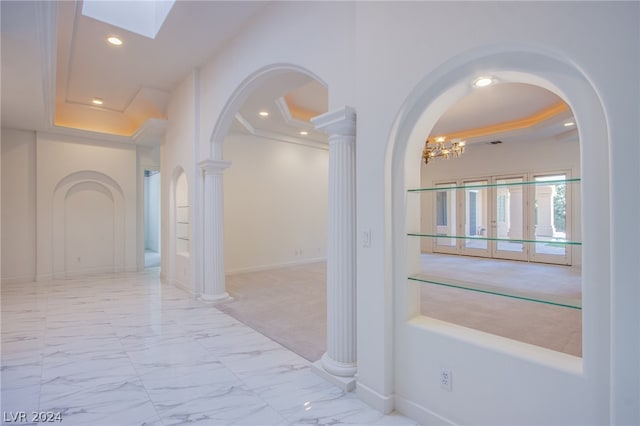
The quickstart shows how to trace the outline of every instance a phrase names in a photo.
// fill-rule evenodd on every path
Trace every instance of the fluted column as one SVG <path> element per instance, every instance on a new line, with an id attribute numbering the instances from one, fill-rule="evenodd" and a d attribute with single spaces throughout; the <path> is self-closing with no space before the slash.
<path id="1" fill-rule="evenodd" d="M 204 160 L 197 164 L 203 169 L 204 175 L 203 193 L 204 197 L 203 204 L 204 208 L 203 223 L 204 227 L 203 238 L 203 261 L 204 269 L 201 299 L 208 301 L 220 301 L 229 297 L 225 287 L 224 256 L 224 241 L 223 237 L 224 227 L 223 186 L 223 171 L 232 164 L 228 161 L 214 160 Z"/>
<path id="2" fill-rule="evenodd" d="M 346 378 L 353 378 L 357 370 L 356 335 L 356 268 L 355 191 L 355 150 L 356 116 L 355 111 L 348 106 L 341 109 L 321 115 L 312 120 L 315 126 L 329 135 L 329 179 L 327 261 L 327 352 L 321 357 L 321 367 L 331 375 Z"/>

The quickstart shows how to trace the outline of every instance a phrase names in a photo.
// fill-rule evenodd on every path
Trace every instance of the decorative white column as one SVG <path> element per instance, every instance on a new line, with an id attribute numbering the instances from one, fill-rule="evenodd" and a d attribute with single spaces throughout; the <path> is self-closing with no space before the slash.
<path id="1" fill-rule="evenodd" d="M 203 200 L 204 213 L 203 218 L 204 231 L 203 236 L 203 263 L 204 269 L 201 299 L 207 301 L 220 301 L 229 298 L 225 285 L 224 258 L 224 241 L 223 237 L 224 227 L 223 186 L 223 172 L 232 162 L 217 160 L 205 160 L 197 163 L 204 171 Z"/>
<path id="2" fill-rule="evenodd" d="M 354 388 L 357 368 L 356 340 L 356 261 L 355 198 L 355 151 L 356 117 L 355 110 L 347 106 L 311 119 L 315 127 L 329 135 L 329 179 L 327 261 L 327 351 L 314 366 L 314 370 L 336 384 L 349 391 Z"/>

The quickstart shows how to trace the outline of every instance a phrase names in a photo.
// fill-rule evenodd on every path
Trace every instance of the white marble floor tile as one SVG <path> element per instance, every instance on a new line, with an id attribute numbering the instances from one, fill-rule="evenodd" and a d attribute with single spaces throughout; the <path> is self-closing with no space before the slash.
<path id="1" fill-rule="evenodd" d="M 139 273 L 119 274 L 2 286 L 1 366 L 2 370 L 2 411 L 60 411 L 64 425 L 143 425 L 158 426 L 187 424 L 216 425 L 369 424 L 392 425 L 411 425 L 412 421 L 401 416 L 385 416 L 362 403 L 353 393 L 347 394 L 311 372 L 306 360 L 219 310 L 213 305 L 199 301 L 180 289 L 161 283 L 157 270 Z"/>

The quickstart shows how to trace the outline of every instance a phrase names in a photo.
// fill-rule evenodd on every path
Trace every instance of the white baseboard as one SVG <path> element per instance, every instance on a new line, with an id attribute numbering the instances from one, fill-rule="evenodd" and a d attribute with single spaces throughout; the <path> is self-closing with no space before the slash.
<path id="1" fill-rule="evenodd" d="M 314 258 L 292 261 L 275 264 L 263 265 L 236 269 L 225 271 L 226 275 L 230 275 L 242 273 L 253 272 L 258 272 L 266 270 L 282 268 L 287 267 L 317 263 L 326 261 L 326 257 L 319 258 Z"/>
<path id="2" fill-rule="evenodd" d="M 2 278 L 1 283 L 4 284 L 9 284 L 28 283 L 35 282 L 37 277 L 33 274 L 28 274 L 30 275 L 25 275 L 10 277 L 6 277 Z"/>
<path id="3" fill-rule="evenodd" d="M 424 426 L 436 426 L 449 425 L 453 426 L 457 425 L 451 420 L 441 416 L 428 409 L 402 397 L 395 395 L 394 397 L 395 407 L 396 411 L 403 415 L 415 420 Z"/>
<path id="4" fill-rule="evenodd" d="M 395 409 L 393 395 L 385 396 L 360 382 L 357 382 L 356 387 L 356 395 L 364 402 L 375 409 L 385 414 L 391 413 Z"/>
<path id="5" fill-rule="evenodd" d="M 356 381 L 354 377 L 342 377 L 336 376 L 328 372 L 323 368 L 321 359 L 311 364 L 311 371 L 318 375 L 329 382 L 337 386 L 345 392 L 349 392 L 353 391 L 356 385 Z"/>
<path id="6" fill-rule="evenodd" d="M 175 287 L 186 292 L 193 297 L 197 296 L 189 286 L 176 279 L 169 279 L 168 282 Z"/>
<path id="7" fill-rule="evenodd" d="M 36 282 L 49 281 L 53 279 L 53 274 L 51 273 L 48 273 L 44 274 L 37 274 L 36 277 Z"/>

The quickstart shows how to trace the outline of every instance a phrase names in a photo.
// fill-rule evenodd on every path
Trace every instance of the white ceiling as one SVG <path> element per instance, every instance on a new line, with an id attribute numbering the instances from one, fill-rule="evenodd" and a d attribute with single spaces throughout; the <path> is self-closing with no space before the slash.
<path id="1" fill-rule="evenodd" d="M 161 134 L 170 92 L 194 68 L 206 62 L 235 36 L 261 17 L 269 1 L 177 1 L 154 40 L 82 15 L 82 3 L 73 1 L 48 2 L 4 1 L 0 2 L 2 39 L 2 127 L 50 131 L 71 128 L 90 130 L 118 140 L 136 141 L 141 128 L 157 140 Z M 327 89 L 309 77 L 289 72 L 273 79 L 250 95 L 238 114 L 232 129 L 262 136 L 325 143 L 327 138 L 314 130 L 308 121 L 294 112 L 321 113 L 327 110 Z M 530 116 L 559 102 L 559 97 L 541 88 L 519 84 L 499 84 L 476 90 L 444 114 L 435 126 L 432 135 L 459 131 L 517 120 Z M 471 140 L 518 139 L 537 136 L 555 136 L 568 132 L 561 122 L 571 116 L 569 112 L 551 118 L 528 129 Z M 125 41 L 122 47 L 113 47 L 104 42 L 108 35 L 118 35 Z M 90 103 L 94 97 L 102 98 L 105 104 L 99 108 Z M 266 119 L 256 115 L 259 110 L 268 110 L 271 114 Z M 301 130 L 307 131 L 309 135 L 299 135 Z"/>

